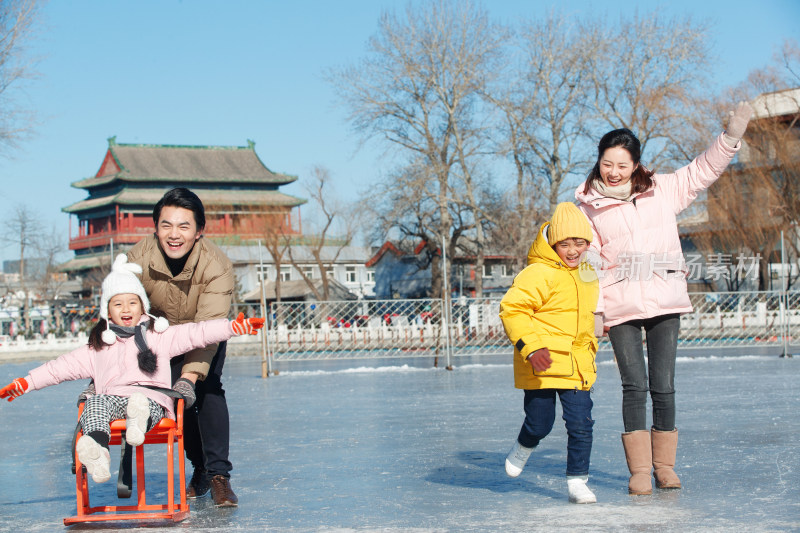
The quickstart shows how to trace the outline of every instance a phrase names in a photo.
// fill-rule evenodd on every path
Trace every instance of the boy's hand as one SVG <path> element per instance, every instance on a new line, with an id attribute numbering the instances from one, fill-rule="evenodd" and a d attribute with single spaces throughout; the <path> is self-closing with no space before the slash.
<path id="1" fill-rule="evenodd" d="M 231 325 L 233 330 L 236 335 L 243 335 L 248 334 L 253 335 L 257 335 L 257 330 L 263 328 L 265 322 L 265 318 L 249 318 L 245 319 L 243 313 L 240 313 L 235 320 L 231 321 Z"/>
<path id="2" fill-rule="evenodd" d="M 535 351 L 527 359 L 535 371 L 541 372 L 547 370 L 551 366 L 552 362 L 548 348 L 545 347 Z"/>
<path id="3" fill-rule="evenodd" d="M 8 385 L 0 389 L 0 398 L 8 398 L 9 402 L 27 392 L 29 386 L 25 378 L 16 378 Z"/>

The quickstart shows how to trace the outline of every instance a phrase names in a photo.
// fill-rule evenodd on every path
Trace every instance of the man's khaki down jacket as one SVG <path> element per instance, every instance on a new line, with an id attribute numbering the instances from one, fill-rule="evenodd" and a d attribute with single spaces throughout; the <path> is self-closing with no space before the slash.
<path id="1" fill-rule="evenodd" d="M 128 253 L 128 260 L 143 267 L 142 283 L 151 303 L 151 312 L 163 314 L 171 324 L 180 324 L 228 317 L 231 307 L 234 284 L 233 264 L 219 247 L 202 237 L 196 241 L 181 273 L 173 277 L 165 261 L 155 235 L 138 242 Z M 211 362 L 218 348 L 218 343 L 186 353 L 182 373 L 195 372 L 203 379 L 208 375 Z"/>

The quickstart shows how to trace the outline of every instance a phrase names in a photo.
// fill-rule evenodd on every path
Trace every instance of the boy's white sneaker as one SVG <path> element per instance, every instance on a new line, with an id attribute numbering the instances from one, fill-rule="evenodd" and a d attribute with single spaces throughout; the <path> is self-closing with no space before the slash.
<path id="1" fill-rule="evenodd" d="M 102 446 L 91 437 L 83 434 L 76 444 L 76 450 L 79 461 L 86 467 L 87 471 L 92 477 L 93 481 L 97 483 L 102 483 L 110 480 L 110 454 L 108 449 Z"/>
<path id="2" fill-rule="evenodd" d="M 515 441 L 514 445 L 508 454 L 505 461 L 505 469 L 508 476 L 513 477 L 518 477 L 523 470 L 534 448 L 528 448 L 521 445 L 519 441 Z"/>
<path id="3" fill-rule="evenodd" d="M 585 504 L 592 503 L 596 503 L 596 495 L 587 487 L 588 476 L 571 476 L 567 478 L 569 497 L 569 501 L 572 503 Z"/>
<path id="4" fill-rule="evenodd" d="M 145 435 L 147 428 L 147 423 L 150 416 L 150 410 L 149 401 L 147 397 L 140 393 L 133 393 L 128 400 L 126 411 L 126 442 L 132 446 L 140 446 L 144 441 Z"/>

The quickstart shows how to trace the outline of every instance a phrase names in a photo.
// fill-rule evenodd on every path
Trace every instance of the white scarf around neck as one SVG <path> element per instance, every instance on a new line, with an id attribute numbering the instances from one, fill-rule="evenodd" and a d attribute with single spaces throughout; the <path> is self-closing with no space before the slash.
<path id="1" fill-rule="evenodd" d="M 632 183 L 630 180 L 623 184 L 615 186 L 608 186 L 600 179 L 595 179 L 592 183 L 592 187 L 605 197 L 609 197 L 625 201 L 629 201 L 632 193 Z"/>

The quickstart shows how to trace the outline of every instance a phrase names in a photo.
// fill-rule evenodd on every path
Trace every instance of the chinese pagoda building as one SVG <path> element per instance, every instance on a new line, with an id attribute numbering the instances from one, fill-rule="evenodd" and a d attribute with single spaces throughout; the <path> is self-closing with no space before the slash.
<path id="1" fill-rule="evenodd" d="M 189 146 L 116 143 L 116 137 L 111 137 L 102 163 L 95 176 L 71 183 L 73 187 L 87 190 L 87 198 L 61 209 L 77 218 L 77 229 L 70 215 L 69 249 L 75 252 L 74 258 L 60 266 L 60 270 L 74 274 L 109 270 L 112 253 L 124 252 L 140 240 L 154 232 L 153 207 L 168 189 L 186 187 L 196 193 L 204 204 L 206 217 L 204 236 L 224 245 L 246 244 L 264 237 L 266 231 L 293 237 L 302 233 L 299 209 L 294 209 L 306 201 L 280 192 L 279 187 L 296 181 L 296 176 L 275 173 L 265 166 L 254 151 L 255 143 L 248 140 L 247 146 Z"/>

